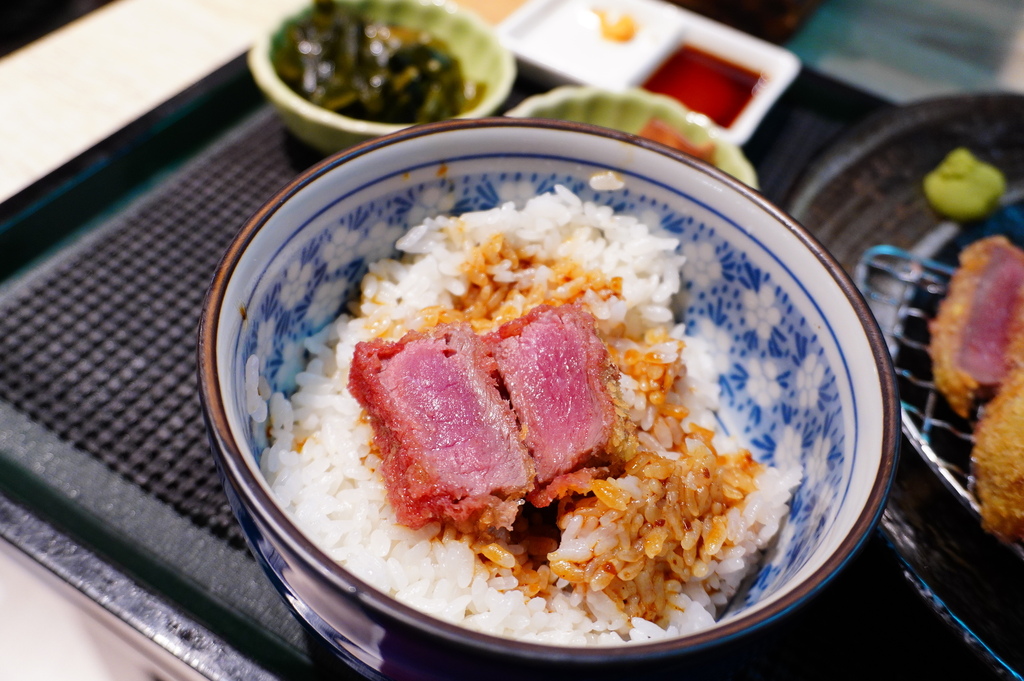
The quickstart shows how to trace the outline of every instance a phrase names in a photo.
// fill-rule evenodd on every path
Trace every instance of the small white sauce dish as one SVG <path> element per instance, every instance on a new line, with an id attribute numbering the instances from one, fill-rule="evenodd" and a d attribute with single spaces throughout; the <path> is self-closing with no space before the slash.
<path id="1" fill-rule="evenodd" d="M 539 82 L 552 86 L 568 84 L 592 86 L 613 91 L 642 87 L 651 75 L 685 44 L 741 68 L 762 75 L 750 100 L 731 123 L 722 126 L 722 137 L 737 146 L 747 142 L 769 110 L 797 76 L 801 67 L 799 58 L 784 48 L 661 0 L 529 0 L 497 27 L 500 40 L 516 56 L 521 72 Z M 627 16 L 634 28 L 633 36 L 626 40 L 609 37 L 602 30 L 602 15 L 610 21 Z"/>

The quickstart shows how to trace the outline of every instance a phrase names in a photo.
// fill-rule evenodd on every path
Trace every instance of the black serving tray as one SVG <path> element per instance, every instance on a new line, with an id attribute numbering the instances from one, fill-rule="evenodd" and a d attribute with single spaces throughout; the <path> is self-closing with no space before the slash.
<path id="1" fill-rule="evenodd" d="M 241 57 L 0 206 L 0 537 L 99 607 L 210 679 L 356 678 L 353 673 L 308 638 L 246 550 L 219 484 L 201 418 L 195 379 L 195 336 L 201 302 L 218 260 L 236 231 L 261 204 L 320 156 L 293 139 L 261 98 Z M 794 617 L 779 644 L 752 657 L 735 679 L 838 679 L 935 677 L 1002 678 L 1001 671 L 977 656 L 940 621 L 905 579 L 899 559 L 880 532 L 824 593 Z M 760 176 L 762 194 L 780 205 L 799 174 L 842 130 L 885 103 L 806 70 L 770 113 L 745 149 Z M 507 107 L 536 91 L 532 83 L 518 82 Z"/>

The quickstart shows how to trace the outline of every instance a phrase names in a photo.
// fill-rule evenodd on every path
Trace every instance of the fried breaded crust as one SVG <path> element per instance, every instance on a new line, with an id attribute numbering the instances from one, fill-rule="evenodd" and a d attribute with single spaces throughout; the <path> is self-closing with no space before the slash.
<path id="1" fill-rule="evenodd" d="M 975 480 L 975 492 L 980 502 L 983 528 L 1005 541 L 1024 539 L 1024 369 L 1017 369 L 1009 374 L 995 398 L 987 404 L 975 429 L 975 445 L 972 451 L 972 470 Z"/>
<path id="2" fill-rule="evenodd" d="M 1012 308 L 1005 333 L 1008 340 L 1003 364 L 1007 371 L 1024 364 L 1024 306 L 1018 304 L 1015 296 L 1008 301 L 976 300 L 978 290 L 995 254 L 1024 261 L 1024 252 L 1012 245 L 1005 237 L 995 236 L 976 241 L 961 251 L 959 266 L 950 281 L 947 295 L 940 304 L 936 317 L 928 324 L 931 337 L 929 348 L 935 385 L 954 411 L 963 418 L 968 418 L 978 404 L 993 397 L 1000 383 L 989 380 L 981 382 L 963 366 L 963 348 L 967 342 L 978 342 L 977 329 L 972 329 L 972 315 L 977 314 L 976 306 L 982 306 L 981 314 L 989 313 L 991 305 L 1008 305 Z M 981 339 L 988 343 L 994 339 Z M 1003 374 L 998 371 L 999 381 Z"/>

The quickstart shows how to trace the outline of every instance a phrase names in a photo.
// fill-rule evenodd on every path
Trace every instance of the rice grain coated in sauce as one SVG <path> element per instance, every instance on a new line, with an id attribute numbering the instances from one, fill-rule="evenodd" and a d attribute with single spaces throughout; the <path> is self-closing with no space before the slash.
<path id="1" fill-rule="evenodd" d="M 688 337 L 673 317 L 670 300 L 679 291 L 682 260 L 676 239 L 656 235 L 637 219 L 582 200 L 561 186 L 518 207 L 511 203 L 480 213 L 426 219 L 397 243 L 404 257 L 372 264 L 351 311 L 306 344 L 313 357 L 293 396 L 274 395 L 270 401 L 272 445 L 262 458 L 263 471 L 281 503 L 313 541 L 352 572 L 414 608 L 489 634 L 551 644 L 604 645 L 676 636 L 710 627 L 785 519 L 791 491 L 800 480 L 800 470 L 782 470 L 760 464 L 733 439 L 715 432 L 718 383 L 710 351 L 701 339 Z M 594 316 L 599 334 L 619 372 L 620 407 L 637 427 L 638 450 L 611 476 L 583 480 L 575 492 L 540 510 L 525 503 L 510 530 L 462 532 L 438 520 L 415 530 L 399 525 L 386 499 L 380 458 L 366 414 L 345 387 L 355 344 L 374 339 L 392 340 L 445 323 L 464 323 L 483 335 L 539 306 L 579 305 Z"/>

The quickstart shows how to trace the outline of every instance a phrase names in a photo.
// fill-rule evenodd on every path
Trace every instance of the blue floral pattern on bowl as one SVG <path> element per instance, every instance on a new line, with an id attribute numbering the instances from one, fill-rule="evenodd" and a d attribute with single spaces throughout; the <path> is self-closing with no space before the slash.
<path id="1" fill-rule="evenodd" d="M 813 297 L 770 251 L 736 224 L 697 201 L 635 173 L 617 170 L 626 180 L 623 190 L 594 191 L 573 159 L 522 157 L 519 171 L 493 172 L 482 158 L 476 168 L 439 176 L 435 168 L 411 167 L 402 172 L 410 178 L 397 190 L 375 193 L 371 187 L 328 201 L 299 223 L 263 274 L 247 307 L 246 323 L 236 345 L 237 377 L 249 356 L 258 356 L 260 376 L 270 390 L 289 393 L 306 359 L 302 343 L 336 316 L 358 285 L 370 262 L 392 255 L 394 242 L 408 228 L 431 214 L 484 210 L 563 185 L 584 199 L 608 206 L 678 236 L 687 261 L 683 271 L 684 289 L 676 308 L 690 333 L 714 339 L 722 396 L 721 420 L 724 430 L 739 436 L 761 462 L 801 463 L 805 479 L 793 498 L 788 522 L 738 609 L 756 602 L 800 569 L 829 522 L 853 465 L 846 457 L 849 419 L 844 419 L 842 404 L 851 405 L 849 377 L 835 374 L 826 359 L 826 347 L 838 348 L 838 342 Z M 266 423 L 241 415 L 251 425 L 250 446 L 258 454 L 266 445 Z"/>

